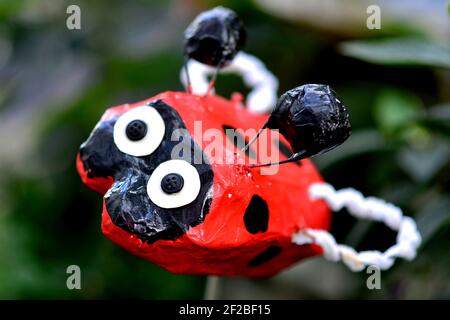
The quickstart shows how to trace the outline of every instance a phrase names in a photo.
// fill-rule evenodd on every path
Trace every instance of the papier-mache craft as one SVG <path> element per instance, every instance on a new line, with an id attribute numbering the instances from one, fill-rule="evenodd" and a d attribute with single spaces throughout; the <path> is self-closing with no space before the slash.
<path id="1" fill-rule="evenodd" d="M 384 270 L 390 268 L 397 257 L 413 260 L 421 240 L 414 220 L 403 215 L 401 209 L 380 199 L 365 196 L 353 189 L 336 190 L 326 183 L 308 158 L 329 151 L 344 142 L 350 135 L 349 117 L 344 103 L 327 84 L 306 84 L 288 91 L 277 99 L 278 81 L 259 59 L 241 51 L 246 39 L 243 23 L 233 11 L 222 7 L 217 7 L 199 15 L 186 30 L 184 47 L 185 63 L 181 71 L 181 80 L 186 87 L 186 92 L 165 92 L 143 101 L 109 108 L 81 147 L 77 159 L 78 172 L 86 185 L 103 195 L 102 232 L 119 246 L 174 273 L 207 275 L 264 277 L 271 276 L 307 257 L 321 255 L 333 261 L 341 261 L 354 271 L 360 271 L 371 264 Z M 344 207 L 354 217 L 379 221 L 398 232 L 396 243 L 385 252 L 373 251 L 356 252 L 353 248 L 337 243 L 329 231 L 333 211 L 340 211 Z M 214 94 L 217 74 L 237 71 L 251 89 L 245 101 L 239 93 L 229 100 Z"/>

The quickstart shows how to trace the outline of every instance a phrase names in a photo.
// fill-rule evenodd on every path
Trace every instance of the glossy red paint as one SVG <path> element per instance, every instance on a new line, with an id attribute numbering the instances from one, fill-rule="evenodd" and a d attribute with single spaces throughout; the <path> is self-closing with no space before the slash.
<path id="1" fill-rule="evenodd" d="M 313 245 L 298 246 L 291 242 L 292 234 L 304 228 L 329 229 L 331 214 L 324 202 L 309 200 L 308 189 L 312 183 L 323 181 L 320 175 L 309 159 L 301 160 L 302 165 L 291 163 L 280 166 L 277 175 L 261 175 L 260 168 L 250 168 L 244 165 L 211 163 L 214 175 L 213 197 L 211 207 L 203 223 L 192 228 L 185 234 L 175 241 L 161 240 L 148 244 L 113 224 L 104 205 L 102 216 L 102 231 L 113 242 L 138 256 L 157 264 L 174 273 L 208 275 L 264 277 L 271 276 L 304 258 L 320 254 L 322 249 Z M 205 97 L 179 92 L 165 92 L 149 99 L 133 104 L 126 104 L 108 109 L 101 119 L 105 120 L 121 114 L 132 108 L 157 99 L 161 99 L 178 111 L 190 133 L 208 156 L 212 156 L 208 143 L 201 135 L 195 133 L 194 121 L 202 121 L 202 129 L 215 128 L 222 130 L 223 125 L 245 130 L 249 128 L 259 129 L 267 119 L 267 115 L 260 115 L 246 111 L 238 98 L 230 101 L 218 96 L 210 95 Z M 252 234 L 245 228 L 243 216 L 251 198 L 256 194 L 266 201 L 269 209 L 268 231 Z M 91 179 L 87 177 L 79 157 L 76 165 L 83 181 L 87 186 L 103 194 L 110 188 L 113 179 Z M 281 247 L 281 252 L 270 260 L 257 266 L 248 266 L 250 261 L 271 246 Z M 224 157 L 247 157 L 238 152 L 234 146 L 224 145 Z M 274 139 L 286 140 L 276 134 L 272 134 L 265 142 L 273 146 Z M 287 157 L 280 155 L 283 160 Z"/>

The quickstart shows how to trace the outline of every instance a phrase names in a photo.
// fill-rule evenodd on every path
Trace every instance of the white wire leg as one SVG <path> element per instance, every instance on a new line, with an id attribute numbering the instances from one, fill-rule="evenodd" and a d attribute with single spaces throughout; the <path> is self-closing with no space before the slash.
<path id="1" fill-rule="evenodd" d="M 251 88 L 246 100 L 246 104 L 249 110 L 258 113 L 270 112 L 275 105 L 277 101 L 278 80 L 265 66 L 258 58 L 242 51 L 240 51 L 228 66 L 220 69 L 220 73 L 235 73 L 242 76 L 244 83 Z M 200 95 L 206 94 L 209 90 L 214 91 L 210 87 L 210 81 L 208 77 L 211 75 L 216 74 L 217 68 L 212 67 L 190 59 L 185 66 L 187 70 L 182 70 L 180 74 L 180 79 L 184 86 L 188 86 L 188 81 L 193 94 Z M 186 75 L 189 74 L 190 80 Z"/>
<path id="2" fill-rule="evenodd" d="M 416 224 L 412 218 L 403 216 L 401 209 L 381 199 L 370 197 L 364 198 L 360 192 L 351 188 L 344 189 L 337 191 L 330 185 L 326 183 L 315 183 L 309 189 L 309 195 L 312 200 L 324 200 L 333 211 L 338 211 L 345 207 L 351 215 L 360 218 L 382 222 L 392 229 L 398 232 L 396 244 L 383 253 L 375 250 L 368 251 L 356 252 L 353 248 L 346 245 L 336 243 L 335 238 L 328 232 L 324 230 L 308 229 L 303 229 L 293 235 L 292 241 L 298 245 L 311 244 L 318 244 L 323 250 L 323 256 L 327 259 L 336 262 L 340 260 L 353 271 L 362 271 L 369 265 L 377 267 L 383 270 L 389 269 L 394 263 L 396 257 L 398 257 L 410 260 L 414 259 L 421 241 L 421 237 L 417 229 Z"/>

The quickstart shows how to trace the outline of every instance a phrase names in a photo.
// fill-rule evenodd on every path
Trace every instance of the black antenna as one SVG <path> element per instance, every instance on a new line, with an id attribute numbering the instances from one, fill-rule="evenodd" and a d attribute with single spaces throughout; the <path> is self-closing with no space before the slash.
<path id="1" fill-rule="evenodd" d="M 209 95 L 211 90 L 212 90 L 215 85 L 218 75 L 220 71 L 223 66 L 223 64 L 222 62 L 218 64 L 214 72 L 210 82 L 208 86 L 207 93 L 206 91 L 205 96 Z"/>
<path id="2" fill-rule="evenodd" d="M 190 76 L 189 75 L 188 65 L 189 59 L 187 56 L 185 56 L 183 64 L 183 68 L 186 75 L 187 83 L 186 91 L 187 93 L 191 93 L 192 92 Z"/>
<path id="3" fill-rule="evenodd" d="M 267 163 L 261 164 L 252 164 L 248 166 L 251 168 L 262 167 L 275 165 L 279 165 L 297 161 L 301 160 L 308 157 L 304 153 L 300 152 L 294 154 L 287 159 L 276 162 Z"/>
<path id="4" fill-rule="evenodd" d="M 243 152 L 247 151 L 250 146 L 258 139 L 260 135 L 267 127 L 269 123 L 269 120 L 267 120 L 263 126 L 262 126 L 254 137 L 241 149 L 241 152 Z M 269 118 L 270 120 L 270 117 Z"/>
<path id="5" fill-rule="evenodd" d="M 294 153 L 289 159 L 284 160 L 274 163 L 270 163 L 251 165 L 249 167 L 258 167 L 282 164 L 296 161 L 329 151 L 341 144 L 350 136 L 351 129 L 346 108 L 333 90 L 328 85 L 312 84 L 307 84 L 288 91 L 279 98 L 276 106 L 270 115 L 268 120 L 258 132 L 254 138 L 241 150 L 244 151 L 248 149 L 250 145 L 254 143 L 264 129 L 278 129 L 281 134 L 288 140 Z"/>

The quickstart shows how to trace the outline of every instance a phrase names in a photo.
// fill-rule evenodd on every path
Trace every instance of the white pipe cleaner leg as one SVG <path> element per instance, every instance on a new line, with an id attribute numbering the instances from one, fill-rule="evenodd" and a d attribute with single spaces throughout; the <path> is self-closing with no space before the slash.
<path id="1" fill-rule="evenodd" d="M 270 112 L 275 105 L 277 101 L 278 80 L 265 66 L 258 58 L 244 52 L 240 51 L 229 65 L 219 71 L 222 73 L 236 73 L 242 76 L 245 84 L 252 88 L 246 99 L 246 104 L 250 110 L 259 113 Z M 216 72 L 216 68 L 205 65 L 194 60 L 191 58 L 187 64 L 192 92 L 198 95 L 203 95 L 208 91 L 209 85 L 208 75 L 209 76 Z M 180 73 L 180 77 L 181 81 L 186 88 L 187 85 L 187 78 L 184 68 Z"/>
<path id="2" fill-rule="evenodd" d="M 389 269 L 393 265 L 395 258 L 399 257 L 409 260 L 414 259 L 421 241 L 421 237 L 417 229 L 416 224 L 412 218 L 403 216 L 401 209 L 381 199 L 370 197 L 364 198 L 360 192 L 351 188 L 344 189 L 337 191 L 329 184 L 325 183 L 317 183 L 310 186 L 309 193 L 311 199 L 321 199 L 325 201 L 333 211 L 338 211 L 345 207 L 351 215 L 356 217 L 375 221 L 382 222 L 392 229 L 398 232 L 396 244 L 383 253 L 378 251 L 367 251 L 357 252 L 352 248 L 346 245 L 336 243 L 335 238 L 328 232 L 324 230 L 309 229 L 305 229 L 293 235 L 292 241 L 299 245 L 314 243 L 322 247 L 324 257 L 329 260 L 336 262 L 340 260 L 353 271 L 361 271 L 371 264 L 383 270 Z"/>

